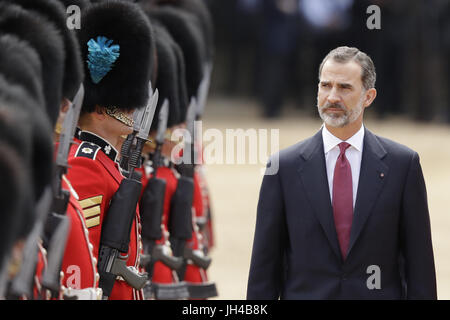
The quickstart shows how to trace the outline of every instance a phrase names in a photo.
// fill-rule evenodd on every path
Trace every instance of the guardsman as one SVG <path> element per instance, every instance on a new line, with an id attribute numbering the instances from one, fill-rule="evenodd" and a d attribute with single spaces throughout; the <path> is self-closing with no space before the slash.
<path id="1" fill-rule="evenodd" d="M 149 98 L 149 85 L 152 66 L 151 51 L 154 47 L 150 22 L 137 5 L 130 3 L 110 0 L 91 5 L 83 14 L 83 25 L 78 35 L 86 75 L 84 80 L 85 94 L 79 124 L 82 131 L 79 137 L 81 143 L 72 145 L 69 160 L 68 178 L 79 197 L 79 202 L 84 213 L 86 223 L 97 260 L 101 260 L 103 256 L 98 256 L 101 248 L 102 231 L 105 227 L 104 223 L 110 214 L 111 203 L 124 178 L 118 164 L 121 147 L 121 136 L 130 134 L 133 130 L 133 112 L 146 106 Z M 127 271 L 139 269 L 142 246 L 140 236 L 140 217 L 137 209 L 136 214 L 130 225 L 129 246 L 125 256 L 121 255 L 120 258 L 126 260 Z M 122 277 L 113 276 L 113 286 L 111 292 L 103 296 L 111 299 L 142 299 L 142 290 Z M 100 282 L 106 279 L 101 277 Z"/>
<path id="2" fill-rule="evenodd" d="M 213 27 L 212 18 L 208 8 L 202 0 L 164 0 L 157 3 L 161 6 L 166 6 L 168 12 L 164 13 L 165 9 L 162 10 L 163 18 L 166 22 L 171 24 L 171 30 L 179 35 L 177 39 L 181 38 L 180 43 L 184 49 L 184 53 L 192 57 L 197 56 L 199 59 L 187 58 L 194 62 L 189 66 L 186 75 L 190 78 L 187 78 L 189 93 L 189 97 L 196 96 L 197 104 L 196 120 L 200 121 L 203 115 L 206 103 L 213 63 L 214 54 L 213 35 Z M 202 145 L 198 139 L 195 139 L 195 145 L 197 157 L 194 175 L 194 197 L 193 201 L 195 210 L 196 223 L 198 226 L 205 252 L 207 252 L 214 246 L 214 237 L 212 215 L 212 208 L 209 189 L 206 179 L 205 169 L 203 165 Z M 173 11 L 181 11 L 178 15 L 185 20 L 183 23 L 177 23 L 172 19 L 168 18 Z M 192 31 L 182 38 L 182 30 L 177 29 L 177 26 L 189 24 L 185 29 Z M 189 44 L 196 44 L 195 48 L 191 48 Z M 173 10 L 170 8 L 178 9 L 180 10 Z"/>
<path id="3" fill-rule="evenodd" d="M 2 2 L 0 6 L 0 33 L 6 36 L 15 37 L 26 43 L 33 49 L 39 63 L 33 63 L 37 59 L 24 60 L 19 64 L 15 63 L 9 64 L 9 69 L 16 68 L 19 74 L 14 76 L 9 72 L 9 79 L 28 81 L 27 85 L 23 82 L 33 103 L 29 104 L 23 103 L 22 107 L 30 116 L 29 123 L 31 132 L 32 149 L 28 168 L 31 169 L 33 201 L 28 209 L 30 213 L 34 214 L 38 227 L 43 218 L 37 215 L 37 208 L 42 201 L 44 190 L 50 186 L 53 167 L 52 162 L 53 151 L 51 129 L 56 120 L 57 113 L 52 112 L 59 109 L 63 72 L 64 50 L 63 43 L 56 29 L 44 18 L 35 15 L 14 4 Z M 31 248 L 24 247 L 24 261 L 18 275 L 13 280 L 11 288 L 14 289 L 8 295 L 16 297 L 34 298 L 32 293 L 28 292 L 27 286 L 32 286 L 33 279 L 37 280 L 34 292 L 40 296 L 40 278 L 39 270 L 43 270 L 46 259 L 45 251 L 41 246 L 40 233 L 37 233 L 36 237 L 32 242 L 30 237 L 35 237 L 34 233 L 30 233 L 25 244 L 29 241 Z M 27 51 L 18 49 L 13 55 L 22 56 Z M 26 65 L 31 66 L 29 70 L 21 73 L 19 69 Z M 31 70 L 36 73 L 34 77 L 26 77 Z M 39 257 L 34 257 L 37 249 L 39 245 Z M 23 219 L 22 221 L 32 223 L 33 219 Z M 6 67 L 8 59 L 2 59 Z M 19 288 L 21 284 L 23 290 L 14 290 Z M 33 272 L 25 272 L 27 268 Z M 38 271 L 34 278 L 34 270 Z M 7 50 L 6 44 L 2 49 Z M 36 223 L 32 230 L 36 229 Z"/>
<path id="4" fill-rule="evenodd" d="M 195 190 L 199 190 L 194 178 L 194 171 L 189 178 L 183 174 L 177 176 L 177 189 L 172 200 L 169 221 L 169 230 L 173 249 L 176 256 L 183 256 L 185 264 L 179 273 L 180 279 L 187 282 L 191 299 L 207 298 L 217 295 L 214 283 L 209 282 L 206 270 L 211 260 L 203 255 L 202 237 L 196 222 L 196 207 L 199 211 L 204 207 L 197 201 L 193 204 Z M 204 73 L 205 49 L 201 33 L 194 16 L 178 8 L 168 6 L 158 7 L 147 6 L 146 10 L 152 18 L 161 22 L 167 29 L 176 43 L 181 56 L 185 64 L 184 76 L 179 79 L 182 84 L 184 97 L 181 98 L 180 118 L 177 122 L 178 126 L 185 127 L 189 102 L 196 98 Z M 175 199 L 185 192 L 192 194 L 190 201 L 193 205 L 189 210 L 190 218 L 181 218 L 183 209 L 175 203 L 182 204 Z M 195 197 L 201 202 L 201 197 Z"/>
<path id="5" fill-rule="evenodd" d="M 176 271 L 182 266 L 182 258 L 174 257 L 171 250 L 168 227 L 171 200 L 177 184 L 176 171 L 171 167 L 170 156 L 171 150 L 176 145 L 167 138 L 166 129 L 177 123 L 180 113 L 180 93 L 178 77 L 183 74 L 173 48 L 176 44 L 166 29 L 156 21 L 152 20 L 154 29 L 158 63 L 155 87 L 159 90 L 160 96 L 158 103 L 157 114 L 152 125 L 150 141 L 146 145 L 144 152 L 146 159 L 143 170 L 143 193 L 140 206 L 142 219 L 144 246 L 151 259 L 147 265 L 147 270 L 151 275 L 151 292 L 148 298 L 163 299 L 179 299 L 188 298 L 188 292 L 184 282 L 180 281 Z"/>
<path id="6" fill-rule="evenodd" d="M 210 82 L 214 57 L 214 34 L 212 18 L 209 9 L 203 0 L 177 0 L 175 1 L 167 1 L 167 4 L 176 6 L 190 13 L 196 17 L 198 21 L 198 25 L 203 36 L 205 55 L 204 53 L 205 60 L 203 64 L 204 74 L 197 96 L 198 110 L 196 116 L 197 121 L 201 121 L 205 108 Z M 194 202 L 196 205 L 196 216 L 206 253 L 214 246 L 214 234 L 212 212 L 212 206 L 209 189 L 206 178 L 205 168 L 203 165 L 203 153 L 202 146 L 198 138 L 196 140 L 197 160 L 195 168 L 194 181 L 195 185 Z"/>
<path id="7" fill-rule="evenodd" d="M 34 202 L 32 191 L 32 177 L 30 171 L 25 169 L 29 167 L 31 156 L 31 130 L 27 130 L 31 116 L 26 109 L 34 107 L 28 93 L 20 84 L 8 83 L 0 70 L 0 172 L 2 178 L 0 202 L 2 208 L 0 230 L 0 295 L 2 299 L 7 297 L 7 290 L 9 283 L 18 273 L 22 258 L 22 248 L 35 220 L 34 216 L 29 208 L 33 206 Z M 0 56 L 4 53 L 0 49 Z"/>
<path id="8" fill-rule="evenodd" d="M 98 288 L 98 281 L 99 277 L 96 267 L 96 262 L 92 250 L 93 246 L 89 241 L 88 232 L 85 224 L 83 212 L 77 200 L 77 195 L 64 175 L 53 178 L 58 181 L 55 187 L 66 191 L 69 197 L 66 211 L 64 207 L 59 214 L 66 216 L 70 222 L 70 226 L 67 231 L 67 238 L 64 252 L 60 252 L 59 256 L 63 278 L 61 279 L 60 296 L 69 299 L 95 299 L 102 295 Z M 74 32 L 66 27 L 66 18 L 64 6 L 56 0 L 19 0 L 14 2 L 30 12 L 46 19 L 59 31 L 64 42 L 65 55 L 64 72 L 62 91 L 61 112 L 55 128 L 55 143 L 59 141 L 59 135 L 63 118 L 61 115 L 67 112 L 83 80 L 84 75 L 78 41 Z M 49 242 L 56 230 L 50 230 L 46 233 L 44 244 L 48 251 Z M 56 224 L 58 216 L 51 220 L 47 220 L 47 223 Z M 48 272 L 55 272 L 59 275 L 60 271 L 59 268 Z M 77 117 L 72 124 L 76 126 Z M 59 149 L 56 143 L 56 151 Z M 49 116 L 53 118 L 54 114 Z"/>

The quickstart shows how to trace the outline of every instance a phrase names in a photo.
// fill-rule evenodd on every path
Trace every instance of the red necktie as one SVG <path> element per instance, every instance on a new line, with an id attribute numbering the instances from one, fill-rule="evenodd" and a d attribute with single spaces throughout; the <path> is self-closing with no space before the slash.
<path id="1" fill-rule="evenodd" d="M 352 178 L 351 167 L 349 162 L 345 155 L 346 149 L 352 145 L 345 142 L 339 143 L 340 153 L 337 159 L 334 172 L 333 185 L 333 195 L 332 199 L 333 213 L 337 234 L 343 259 L 345 260 L 346 258 L 348 248 L 350 239 L 350 234 L 353 216 L 353 199 Z"/>

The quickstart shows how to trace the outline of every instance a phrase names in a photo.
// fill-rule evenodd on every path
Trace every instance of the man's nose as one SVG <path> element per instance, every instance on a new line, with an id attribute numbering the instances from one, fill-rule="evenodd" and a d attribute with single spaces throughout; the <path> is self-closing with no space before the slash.
<path id="1" fill-rule="evenodd" d="M 337 103 L 341 101 L 340 97 L 337 92 L 336 88 L 332 88 L 327 97 L 327 101 L 330 103 Z"/>

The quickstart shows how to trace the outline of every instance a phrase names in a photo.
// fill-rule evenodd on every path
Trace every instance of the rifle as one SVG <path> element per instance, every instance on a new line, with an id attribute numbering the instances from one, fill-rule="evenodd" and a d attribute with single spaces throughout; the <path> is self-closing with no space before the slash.
<path id="1" fill-rule="evenodd" d="M 207 269 L 211 263 L 211 259 L 205 256 L 201 250 L 193 250 L 186 245 L 187 241 L 192 238 L 193 229 L 192 212 L 192 206 L 194 190 L 194 184 L 193 180 L 194 172 L 194 126 L 197 108 L 195 98 L 192 97 L 188 110 L 186 119 L 188 134 L 185 138 L 185 147 L 183 150 L 183 159 L 189 159 L 176 167 L 180 173 L 176 190 L 171 201 L 171 209 L 169 223 L 170 239 L 173 249 L 174 255 L 183 258 L 184 262 L 183 268 L 178 271 L 180 279 L 183 279 L 188 259 L 196 265 L 203 269 Z"/>
<path id="2" fill-rule="evenodd" d="M 60 279 L 60 273 L 70 227 L 70 219 L 66 216 L 66 212 L 70 196 L 70 192 L 62 188 L 62 176 L 67 173 L 68 165 L 68 155 L 75 133 L 84 95 L 84 87 L 82 83 L 65 117 L 62 127 L 55 164 L 56 166 L 53 182 L 53 197 L 52 210 L 47 218 L 44 229 L 44 244 L 48 253 L 48 263 L 43 275 L 42 284 L 45 289 L 49 290 L 53 298 L 58 297 L 61 288 Z"/>
<path id="3" fill-rule="evenodd" d="M 103 289 L 103 299 L 107 299 L 110 295 L 112 291 L 116 277 L 121 276 L 129 285 L 138 290 L 142 289 L 148 280 L 147 274 L 141 274 L 133 267 L 125 265 L 128 259 L 128 252 L 131 228 L 134 220 L 137 206 L 142 187 L 140 180 L 140 176 L 135 170 L 140 164 L 142 148 L 148 136 L 153 119 L 158 99 L 158 90 L 154 94 L 150 83 L 149 88 L 149 100 L 140 120 L 138 118 L 139 128 L 135 134 L 136 143 L 133 150 L 128 150 L 129 160 L 125 165 L 129 169 L 126 176 L 122 181 L 117 191 L 111 201 L 108 213 L 105 217 L 102 226 L 100 245 L 98 260 L 98 271 L 100 275 L 99 287 Z"/>
<path id="4" fill-rule="evenodd" d="M 161 150 L 164 143 L 169 111 L 169 102 L 166 98 L 160 110 L 156 139 L 156 149 L 153 155 L 152 160 L 153 175 L 148 182 L 142 196 L 140 207 L 142 222 L 142 232 L 145 254 L 150 257 L 144 263 L 147 271 L 151 276 L 153 273 L 154 262 L 161 261 L 166 265 L 173 270 L 179 269 L 182 265 L 182 259 L 172 256 L 165 245 L 156 244 L 157 240 L 161 239 L 162 235 L 162 231 L 161 222 L 164 209 L 164 201 L 166 186 L 166 181 L 157 177 L 156 173 L 161 163 Z"/>
<path id="5" fill-rule="evenodd" d="M 180 279 L 184 279 L 188 259 L 199 267 L 206 270 L 209 266 L 211 262 L 211 258 L 205 255 L 202 250 L 194 250 L 186 245 L 186 241 L 192 237 L 193 226 L 192 211 L 192 205 L 194 190 L 194 185 L 193 181 L 196 157 L 194 127 L 195 120 L 201 118 L 205 108 L 207 96 L 209 90 L 212 68 L 212 64 L 206 64 L 204 68 L 204 77 L 197 91 L 198 103 L 192 97 L 186 118 L 188 134 L 185 138 L 185 147 L 183 150 L 183 159 L 189 157 L 187 161 L 177 166 L 177 170 L 181 173 L 178 182 L 177 189 L 172 199 L 169 224 L 170 240 L 174 251 L 174 255 L 182 257 L 184 261 L 183 268 L 178 271 Z M 215 284 L 210 282 L 198 284 L 189 283 L 187 287 L 190 298 L 199 299 L 203 299 L 217 295 L 217 290 Z"/>
<path id="6" fill-rule="evenodd" d="M 204 75 L 202 80 L 197 91 L 198 101 L 196 111 L 196 120 L 200 120 L 202 118 L 205 108 L 211 81 L 211 77 L 213 66 L 210 62 L 206 62 L 203 67 L 204 71 Z M 208 213 L 205 217 L 196 217 L 196 223 L 200 230 L 200 231 L 204 231 L 204 230 L 210 218 Z M 196 156 L 197 149 L 194 149 L 194 159 L 197 159 L 197 154 Z M 201 153 L 201 145 L 202 147 L 201 140 L 198 144 L 199 150 Z"/>

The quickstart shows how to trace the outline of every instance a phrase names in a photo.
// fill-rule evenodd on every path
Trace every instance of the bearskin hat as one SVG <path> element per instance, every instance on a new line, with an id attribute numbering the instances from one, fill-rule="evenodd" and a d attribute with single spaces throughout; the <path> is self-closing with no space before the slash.
<path id="1" fill-rule="evenodd" d="M 29 182 L 25 179 L 27 178 L 22 168 L 23 164 L 22 159 L 15 150 L 0 140 L 0 175 L 2 178 L 2 183 L 0 186 L 0 204 L 2 208 L 0 215 L 0 265 L 3 265 L 4 259 L 8 257 L 11 249 L 14 243 L 19 237 L 19 229 L 22 222 L 23 205 L 25 200 L 25 196 L 24 192 Z"/>
<path id="2" fill-rule="evenodd" d="M 81 10 L 83 10 L 89 6 L 90 2 L 89 0 L 57 0 L 62 3 L 66 9 L 70 6 L 74 5 L 78 6 Z"/>
<path id="3" fill-rule="evenodd" d="M 8 83 L 4 77 L 0 74 L 0 98 L 3 103 L 2 109 L 5 115 L 19 119 L 14 124 L 8 126 L 6 121 L 2 126 L 2 132 L 0 135 L 4 141 L 10 141 L 12 146 L 15 146 L 19 154 L 28 160 L 28 166 L 24 170 L 31 170 L 33 192 L 35 200 L 39 199 L 44 189 L 51 181 L 53 166 L 53 144 L 52 127 L 48 116 L 37 106 L 35 101 L 29 95 L 21 86 Z"/>
<path id="4" fill-rule="evenodd" d="M 82 26 L 78 33 L 79 40 L 85 72 L 85 96 L 83 104 L 83 112 L 93 112 L 96 105 L 107 107 L 115 107 L 119 109 L 129 111 L 146 106 L 148 100 L 149 86 L 153 64 L 153 56 L 154 44 L 153 31 L 149 20 L 137 4 L 122 1 L 110 0 L 93 4 L 83 11 Z"/>
<path id="5" fill-rule="evenodd" d="M 169 116 L 167 126 L 170 127 L 178 122 L 180 117 L 180 106 L 179 87 L 178 79 L 179 75 L 177 71 L 177 58 L 172 47 L 173 40 L 167 30 L 161 24 L 154 22 L 155 38 L 157 54 L 157 73 L 155 86 L 159 92 L 159 96 L 158 105 L 156 110 L 154 119 L 152 124 L 151 131 L 156 130 L 158 125 L 158 114 L 165 99 L 167 99 L 169 103 Z"/>
<path id="6" fill-rule="evenodd" d="M 204 65 L 205 60 L 204 51 L 204 44 L 202 40 L 202 36 L 198 28 L 193 20 L 193 16 L 178 8 L 167 6 L 158 8 L 149 12 L 150 17 L 159 20 L 167 29 L 173 38 L 180 47 L 183 53 L 186 69 L 186 82 L 188 95 L 189 99 L 197 95 L 198 88 L 203 77 Z"/>
<path id="7" fill-rule="evenodd" d="M 78 42 L 74 30 L 69 30 L 66 24 L 66 11 L 63 4 L 56 0 L 6 0 L 12 2 L 13 2 L 26 10 L 36 12 L 49 20 L 60 32 L 64 40 L 65 56 L 65 62 L 63 86 L 62 96 L 72 101 L 80 85 L 83 81 L 84 73 L 82 66 L 81 56 Z"/>
<path id="8" fill-rule="evenodd" d="M 53 127 L 56 122 L 59 112 L 62 96 L 62 87 L 65 55 L 64 50 L 64 44 L 60 34 L 54 26 L 45 18 L 32 13 L 16 5 L 2 2 L 0 5 L 0 34 L 12 34 L 29 43 L 36 51 L 39 55 L 42 67 L 42 76 L 45 104 L 47 114 Z"/>
<path id="9" fill-rule="evenodd" d="M 42 82 L 42 71 L 40 58 L 36 51 L 26 42 L 12 35 L 0 35 L 0 74 L 2 74 L 8 82 L 22 86 L 29 95 L 29 96 L 33 98 L 36 104 L 44 108 L 44 102 Z"/>
<path id="10" fill-rule="evenodd" d="M 213 60 L 214 52 L 214 26 L 210 10 L 204 0 L 159 0 L 157 4 L 164 5 L 169 5 L 178 7 L 194 15 L 198 20 L 199 25 L 203 38 L 205 45 L 205 53 L 207 61 L 211 62 Z"/>
<path id="11" fill-rule="evenodd" d="M 39 199 L 44 187 L 50 183 L 52 172 L 52 168 L 53 144 L 50 125 L 48 117 L 42 112 L 36 112 L 37 108 L 34 101 L 22 87 L 8 83 L 3 76 L 0 75 L 0 141 L 10 148 L 16 154 L 20 157 L 20 169 L 27 180 L 26 186 L 21 185 L 23 203 L 20 227 L 18 231 L 18 237 L 24 238 L 31 229 L 34 222 L 33 205 Z M 8 154 L 2 154 L 3 157 L 8 157 Z"/>

